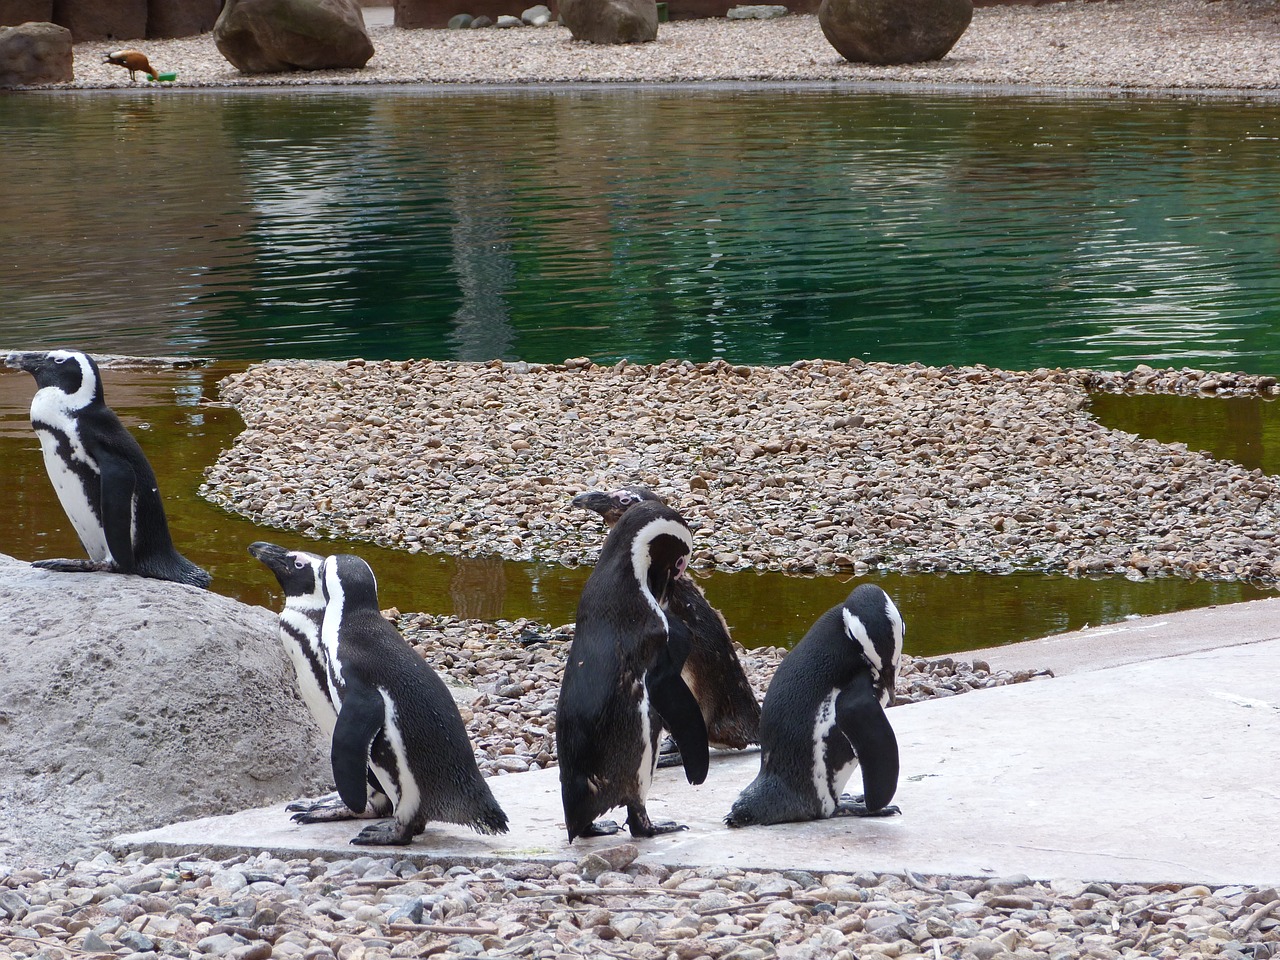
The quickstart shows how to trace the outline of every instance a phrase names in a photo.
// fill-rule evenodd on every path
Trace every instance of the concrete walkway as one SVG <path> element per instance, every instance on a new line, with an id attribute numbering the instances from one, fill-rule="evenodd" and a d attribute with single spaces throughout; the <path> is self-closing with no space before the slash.
<path id="1" fill-rule="evenodd" d="M 720 820 L 758 769 L 759 753 L 715 756 L 706 784 L 691 788 L 678 771 L 659 770 L 650 796 L 650 816 L 688 823 L 688 831 L 639 842 L 641 858 L 675 866 L 729 865 L 748 869 L 895 872 L 1145 882 L 1280 884 L 1280 603 L 1277 599 L 1135 621 L 980 653 L 994 666 L 1052 666 L 1063 676 L 895 708 L 889 713 L 902 749 L 902 775 L 896 799 L 903 816 L 729 830 Z M 444 861 L 575 860 L 617 838 L 565 842 L 556 769 L 492 779 L 491 785 L 513 822 L 510 835 L 490 839 L 453 826 L 432 826 L 405 853 Z M 200 852 L 214 857 L 265 850 L 284 856 L 350 856 L 371 850 L 348 845 L 360 823 L 295 826 L 278 806 L 174 825 L 118 838 L 117 844 L 154 853 Z"/>

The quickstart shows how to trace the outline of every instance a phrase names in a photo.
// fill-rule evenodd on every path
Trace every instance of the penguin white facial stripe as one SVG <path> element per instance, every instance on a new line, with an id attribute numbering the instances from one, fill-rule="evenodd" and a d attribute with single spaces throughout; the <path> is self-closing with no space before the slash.
<path id="1" fill-rule="evenodd" d="M 379 775 L 379 780 L 388 790 L 399 789 L 400 795 L 394 806 L 397 820 L 402 823 L 406 823 L 413 819 L 422 804 L 422 796 L 412 773 L 406 748 L 399 725 L 395 702 L 386 689 L 379 687 L 378 691 L 384 702 L 386 719 L 382 732 L 390 745 L 396 758 L 398 770 L 403 776 L 391 786 Z"/>
<path id="2" fill-rule="evenodd" d="M 852 640 L 858 643 L 871 666 L 874 674 L 878 677 L 883 669 L 883 665 L 880 654 L 870 637 L 865 626 L 859 618 L 846 609 L 842 609 L 842 615 L 846 634 Z"/>
<path id="3" fill-rule="evenodd" d="M 632 568 L 642 594 L 650 606 L 657 614 L 665 626 L 667 621 L 664 611 L 648 587 L 648 574 L 651 563 L 649 548 L 654 539 L 661 535 L 670 535 L 685 542 L 688 551 L 692 552 L 692 538 L 686 527 L 674 520 L 667 518 L 658 518 L 648 523 L 637 532 L 631 548 Z"/>
<path id="4" fill-rule="evenodd" d="M 339 636 L 342 620 L 344 601 L 344 592 L 337 571 L 336 557 L 325 558 L 322 568 L 323 572 L 323 580 L 328 598 L 321 633 L 321 642 L 325 660 L 332 667 L 331 688 L 336 703 L 340 701 L 340 691 L 345 685 L 338 654 Z"/>
<path id="5" fill-rule="evenodd" d="M 75 351 L 55 350 L 48 355 L 55 360 L 74 361 L 80 368 L 80 386 L 74 394 L 68 394 L 56 388 L 45 388 L 37 393 L 51 390 L 59 397 L 65 398 L 63 409 L 70 411 L 80 410 L 92 403 L 96 394 L 98 383 L 87 357 Z"/>

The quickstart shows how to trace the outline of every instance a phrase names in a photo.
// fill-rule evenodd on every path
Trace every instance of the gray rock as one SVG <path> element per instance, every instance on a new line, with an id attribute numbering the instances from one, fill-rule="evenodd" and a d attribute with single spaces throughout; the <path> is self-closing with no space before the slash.
<path id="1" fill-rule="evenodd" d="M 819 22 L 826 39 L 848 61 L 878 64 L 907 64 L 941 59 L 962 36 L 972 19 L 973 0 L 822 0 L 818 13 Z"/>
<path id="2" fill-rule="evenodd" d="M 521 14 L 520 18 L 525 24 L 533 26 L 541 26 L 550 22 L 551 18 L 551 11 L 546 5 L 538 4 L 524 10 Z"/>
<path id="3" fill-rule="evenodd" d="M 655 0 L 561 0 L 559 7 L 560 23 L 570 30 L 573 39 L 599 44 L 619 44 L 649 42 L 657 39 L 658 15 Z"/>
<path id="4" fill-rule="evenodd" d="M 224 57 L 243 73 L 270 73 L 294 70 L 361 69 L 374 53 L 357 0 L 227 0 L 214 28 L 215 44 Z"/>
<path id="5" fill-rule="evenodd" d="M 771 19 L 786 16 L 789 12 L 789 8 L 784 5 L 739 5 L 729 9 L 724 16 L 729 19 Z"/>
<path id="6" fill-rule="evenodd" d="M 474 18 L 469 26 L 474 29 L 480 29 L 492 26 L 494 22 L 492 18 L 486 15 L 482 15 Z"/>
<path id="7" fill-rule="evenodd" d="M 505 29 L 525 26 L 524 23 L 520 18 L 508 15 L 500 15 L 495 24 L 496 27 Z"/>
<path id="8" fill-rule="evenodd" d="M 454 30 L 470 28 L 474 18 L 470 14 L 460 13 L 450 18 L 447 24 L 447 29 Z"/>
<path id="9" fill-rule="evenodd" d="M 0 27 L 0 87 L 5 87 L 68 82 L 73 81 L 73 38 L 70 29 L 47 22 L 32 22 L 10 27 Z"/>
<path id="10" fill-rule="evenodd" d="M 276 614 L 186 585 L 125 575 L 53 573 L 0 554 L 0 702 L 0 808 L 6 809 L 6 843 L 0 846 L 0 862 L 58 856 L 85 843 L 178 820 L 238 810 L 321 791 L 331 783 L 324 738 L 295 692 L 294 673 L 278 641 Z"/>

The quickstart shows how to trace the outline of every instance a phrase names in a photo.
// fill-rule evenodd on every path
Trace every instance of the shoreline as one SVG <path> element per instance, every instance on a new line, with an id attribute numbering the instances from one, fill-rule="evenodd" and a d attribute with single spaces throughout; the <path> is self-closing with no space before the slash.
<path id="1" fill-rule="evenodd" d="M 75 44 L 75 81 L 26 90 L 288 88 L 354 86 L 431 88 L 473 85 L 486 89 L 513 85 L 803 83 L 831 83 L 841 87 L 878 82 L 895 89 L 953 90 L 962 87 L 1060 95 L 1147 93 L 1170 95 L 1218 94 L 1280 97 L 1280 7 L 1271 0 L 1068 0 L 1040 6 L 1010 5 L 978 8 L 966 33 L 945 58 L 929 63 L 888 68 L 844 61 L 824 37 L 815 14 L 792 14 L 773 20 L 680 20 L 662 24 L 654 43 L 605 47 L 574 41 L 562 26 L 472 30 L 368 28 L 376 53 L 362 70 L 327 70 L 265 75 L 241 75 L 218 53 L 211 34 L 172 40 L 94 41 Z M 125 69 L 100 62 L 104 54 L 123 45 L 142 49 L 159 71 L 179 74 L 174 84 L 130 81 Z"/>

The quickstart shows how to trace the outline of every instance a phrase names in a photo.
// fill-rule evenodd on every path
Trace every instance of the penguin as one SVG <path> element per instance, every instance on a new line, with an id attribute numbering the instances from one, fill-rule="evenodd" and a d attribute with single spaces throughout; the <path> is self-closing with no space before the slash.
<path id="1" fill-rule="evenodd" d="M 885 816 L 901 812 L 889 803 L 897 787 L 899 760 L 897 741 L 884 709 L 892 704 L 904 633 L 903 620 L 889 596 L 877 586 L 862 583 L 842 603 L 823 614 L 779 666 L 763 700 L 761 724 L 761 762 L 759 774 L 739 795 L 724 822 L 733 827 L 813 820 L 837 816 Z M 861 763 L 864 795 L 856 799 L 840 793 L 853 771 Z"/>
<path id="2" fill-rule="evenodd" d="M 359 815 L 368 807 L 368 770 L 372 770 L 391 802 L 394 818 L 367 826 L 350 842 L 359 845 L 408 845 L 430 819 L 462 824 L 484 834 L 506 833 L 509 821 L 480 773 L 460 713 L 444 682 L 380 613 L 374 573 L 366 562 L 353 555 L 326 556 L 321 567 L 321 584 L 326 603 L 320 638 L 329 669 L 342 689 L 332 736 L 331 763 L 338 794 L 349 809 Z M 375 741 L 382 735 L 395 764 L 382 763 Z"/>
<path id="3" fill-rule="evenodd" d="M 53 559 L 37 561 L 32 566 L 64 572 L 112 571 L 207 588 L 212 576 L 177 552 L 172 542 L 155 474 L 137 441 L 106 404 L 98 366 L 88 355 L 72 349 L 47 352 L 10 352 L 5 365 L 31 373 L 39 386 L 31 405 L 31 421 L 41 443 L 45 467 L 59 499 L 90 559 Z"/>
<path id="4" fill-rule="evenodd" d="M 667 609 L 673 583 L 685 569 L 693 544 L 687 525 L 675 511 L 661 503 L 647 501 L 627 510 L 607 536 L 597 563 L 582 592 L 557 706 L 556 734 L 562 799 L 568 838 L 610 835 L 621 829 L 615 822 L 595 819 L 615 807 L 625 806 L 631 837 L 648 837 L 685 828 L 674 822 L 651 822 L 644 804 L 655 768 L 660 730 L 665 725 L 679 745 L 686 778 L 692 785 L 704 782 L 709 763 L 706 729 L 697 703 L 680 674 L 693 640 L 688 628 Z"/>
<path id="5" fill-rule="evenodd" d="M 285 604 L 279 619 L 280 640 L 294 668 L 300 694 L 309 711 L 326 736 L 332 738 L 344 689 L 340 675 L 332 667 L 335 661 L 322 645 L 321 636 L 326 603 L 321 576 L 324 557 L 304 551 L 292 551 L 271 543 L 259 541 L 249 545 L 248 552 L 272 571 L 285 594 Z M 361 818 L 385 818 L 392 814 L 392 804 L 371 767 L 366 773 L 370 789 L 369 803 L 364 814 L 357 814 L 348 807 L 336 793 L 312 800 L 297 800 L 285 806 L 293 821 L 306 824 Z M 395 770 L 396 758 L 384 736 L 380 733 L 374 740 L 371 755 L 382 769 Z"/>
<path id="6" fill-rule="evenodd" d="M 698 703 L 703 716 L 710 745 L 720 748 L 740 750 L 759 742 L 760 707 L 735 651 L 727 624 L 720 612 L 710 605 L 701 589 L 686 572 L 673 582 L 667 611 L 681 619 L 691 632 L 692 646 L 681 675 Z M 646 486 L 632 485 L 609 492 L 589 491 L 572 498 L 572 505 L 598 513 L 611 529 L 628 509 L 642 502 L 665 502 Z"/>

